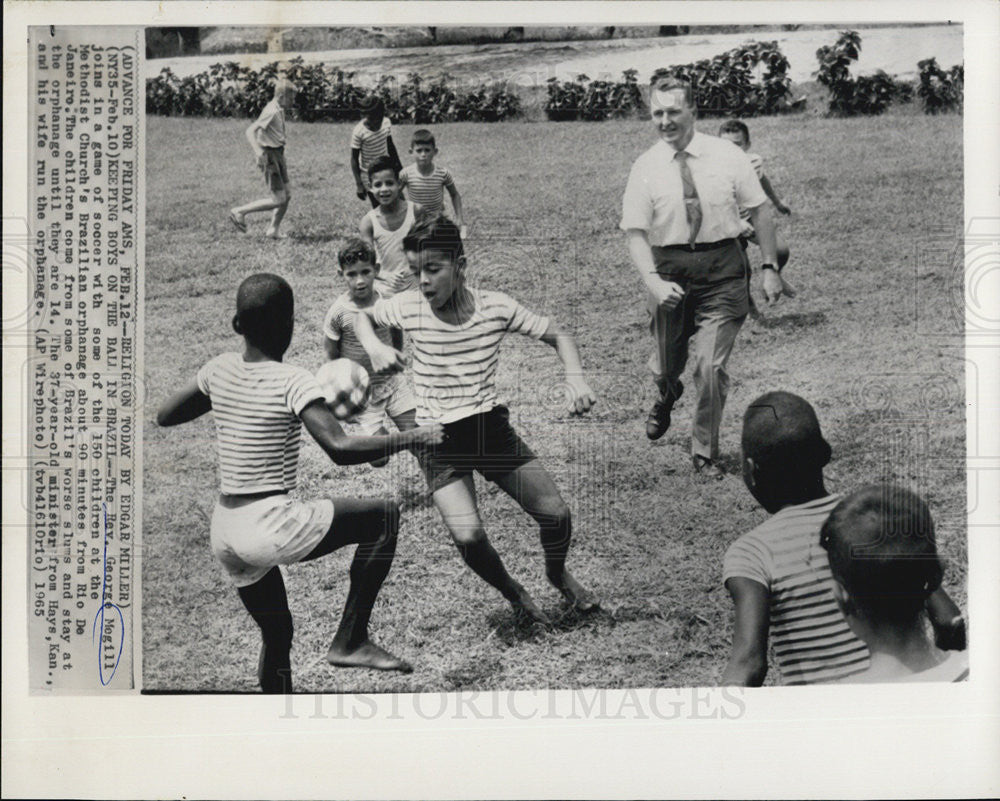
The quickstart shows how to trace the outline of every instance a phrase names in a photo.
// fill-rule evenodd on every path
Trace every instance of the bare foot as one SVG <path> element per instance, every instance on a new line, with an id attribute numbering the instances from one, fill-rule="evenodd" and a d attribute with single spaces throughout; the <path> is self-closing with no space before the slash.
<path id="1" fill-rule="evenodd" d="M 525 619 L 530 623 L 537 623 L 550 628 L 552 624 L 548 617 L 535 603 L 527 591 L 521 588 L 519 592 L 519 596 L 517 600 L 511 602 L 516 617 Z"/>
<path id="2" fill-rule="evenodd" d="M 576 580 L 569 571 L 564 569 L 560 580 L 550 579 L 574 610 L 579 613 L 586 614 L 596 611 L 600 608 L 599 601 Z"/>
<path id="3" fill-rule="evenodd" d="M 367 639 L 360 645 L 350 651 L 335 643 L 330 648 L 327 655 L 328 663 L 338 667 L 357 667 L 388 671 L 412 672 L 413 668 L 409 663 L 393 655 Z"/>
<path id="4" fill-rule="evenodd" d="M 234 210 L 231 210 L 229 218 L 233 225 L 242 233 L 247 233 L 247 228 L 244 215 L 238 213 Z"/>
<path id="5" fill-rule="evenodd" d="M 267 237 L 273 240 L 285 240 L 288 238 L 286 234 L 279 233 L 279 231 L 272 229 L 268 229 L 266 233 Z"/>

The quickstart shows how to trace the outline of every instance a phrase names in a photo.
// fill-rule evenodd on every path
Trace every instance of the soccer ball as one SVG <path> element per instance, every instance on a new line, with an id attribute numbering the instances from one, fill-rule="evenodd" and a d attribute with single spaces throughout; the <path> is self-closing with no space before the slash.
<path id="1" fill-rule="evenodd" d="M 317 371 L 316 378 L 325 397 L 327 405 L 338 420 L 348 420 L 363 410 L 368 403 L 370 391 L 370 381 L 368 373 L 363 366 L 352 360 L 345 358 L 325 362 Z"/>

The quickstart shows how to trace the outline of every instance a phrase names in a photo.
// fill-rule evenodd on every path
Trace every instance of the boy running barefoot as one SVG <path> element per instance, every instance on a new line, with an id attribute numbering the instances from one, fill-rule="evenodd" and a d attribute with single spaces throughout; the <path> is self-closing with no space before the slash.
<path id="1" fill-rule="evenodd" d="M 940 650 L 928 636 L 925 623 L 928 601 L 940 585 L 944 570 L 936 549 L 933 520 L 926 504 L 917 495 L 896 486 L 868 486 L 848 496 L 833 510 L 822 529 L 821 544 L 828 553 L 836 600 L 852 631 L 867 644 L 871 654 L 870 669 L 849 679 L 853 682 L 962 681 L 969 678 L 968 653 Z M 956 623 L 965 623 L 956 606 Z"/>
<path id="2" fill-rule="evenodd" d="M 411 270 L 403 246 L 403 240 L 409 234 L 422 210 L 419 205 L 403 198 L 398 169 L 389 158 L 383 156 L 369 166 L 369 178 L 372 191 L 377 201 L 377 207 L 368 212 L 360 221 L 359 228 L 362 239 L 374 249 L 380 269 L 375 283 L 382 297 L 387 298 L 396 293 L 416 287 L 416 278 Z"/>
<path id="3" fill-rule="evenodd" d="M 257 120 L 246 129 L 245 135 L 257 158 L 257 165 L 262 173 L 272 196 L 230 210 L 230 220 L 241 233 L 247 233 L 246 214 L 269 211 L 273 214 L 265 236 L 272 239 L 283 239 L 287 237 L 279 233 L 279 226 L 286 212 L 290 197 L 290 183 L 284 153 L 286 141 L 285 126 L 285 113 L 292 105 L 297 90 L 295 86 L 283 78 L 275 84 L 273 99 L 265 106 Z"/>
<path id="4" fill-rule="evenodd" d="M 373 643 L 368 637 L 368 623 L 375 600 L 394 557 L 399 516 L 398 506 L 390 500 L 344 498 L 301 500 L 288 494 L 295 488 L 302 423 L 335 464 L 358 464 L 415 445 L 439 444 L 443 430 L 439 424 L 381 437 L 347 437 L 324 402 L 323 394 L 311 372 L 282 362 L 292 337 L 294 310 L 292 287 L 275 274 L 254 274 L 239 286 L 233 329 L 245 340 L 242 352 L 227 352 L 207 362 L 195 378 L 160 407 L 156 422 L 163 427 L 185 423 L 212 411 L 216 424 L 222 490 L 211 521 L 211 548 L 238 590 L 242 602 L 260 628 L 263 640 L 258 669 L 259 684 L 265 693 L 291 692 L 290 654 L 293 628 L 280 566 L 315 559 L 350 544 L 358 544 L 350 570 L 350 587 L 342 619 L 326 657 L 335 666 L 410 671 L 409 664 Z"/>
<path id="5" fill-rule="evenodd" d="M 382 100 L 375 96 L 368 96 L 361 106 L 362 118 L 352 131 L 350 146 L 351 150 L 351 168 L 356 184 L 357 197 L 361 200 L 368 198 L 373 208 L 378 205 L 378 201 L 372 192 L 368 172 L 370 167 L 377 159 L 385 157 L 390 159 L 397 172 L 403 168 L 391 135 L 391 122 L 385 115 L 385 109 Z"/>
<path id="6" fill-rule="evenodd" d="M 370 396 L 367 406 L 354 420 L 366 435 L 386 435 L 385 418 L 389 417 L 400 431 L 415 428 L 416 401 L 409 384 L 401 374 L 375 373 L 367 353 L 358 340 L 355 330 L 355 319 L 358 311 L 372 306 L 382 296 L 374 285 L 379 269 L 373 252 L 366 242 L 354 236 L 347 241 L 338 253 L 339 271 L 347 286 L 347 291 L 338 297 L 326 314 L 323 326 L 325 351 L 329 359 L 348 358 L 362 365 L 370 375 Z M 397 329 L 380 326 L 374 332 L 384 344 L 402 349 L 402 333 Z M 389 462 L 387 457 L 370 462 L 374 467 L 381 467 Z"/>
<path id="7" fill-rule="evenodd" d="M 461 197 L 450 172 L 445 168 L 435 164 L 434 160 L 438 153 L 434 136 L 428 129 L 418 129 L 412 136 L 410 151 L 415 158 L 415 163 L 407 166 L 400 172 L 400 182 L 408 198 L 418 204 L 428 216 L 437 216 L 444 213 L 444 189 L 448 190 L 454 211 L 454 220 L 459 228 L 462 238 L 466 238 Z"/>
<path id="8" fill-rule="evenodd" d="M 443 423 L 446 437 L 442 444 L 417 451 L 432 497 L 465 562 L 480 577 L 503 594 L 518 615 L 546 625 L 550 622 L 520 583 L 511 577 L 488 539 L 478 509 L 472 471 L 495 483 L 539 523 L 547 578 L 578 612 L 595 611 L 598 603 L 564 567 L 571 538 L 571 513 L 547 471 L 510 425 L 508 409 L 498 402 L 495 378 L 501 341 L 507 333 L 521 333 L 555 347 L 565 369 L 571 414 L 584 414 L 597 402 L 583 375 L 575 341 L 548 320 L 530 311 L 504 293 L 471 288 L 465 285 L 465 259 L 459 229 L 450 221 L 441 217 L 423 222 L 407 239 L 406 247 L 419 277 L 419 290 L 410 290 L 377 302 L 357 317 L 356 331 L 376 370 L 399 368 L 403 356 L 376 338 L 372 325 L 398 326 L 411 336 L 413 348 L 413 376 L 418 398 L 417 421 Z"/>

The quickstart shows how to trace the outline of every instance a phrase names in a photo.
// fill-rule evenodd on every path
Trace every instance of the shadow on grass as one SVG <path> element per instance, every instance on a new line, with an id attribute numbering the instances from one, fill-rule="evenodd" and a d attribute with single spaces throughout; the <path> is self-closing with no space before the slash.
<path id="1" fill-rule="evenodd" d="M 802 313 L 790 313 L 773 317 L 768 317 L 763 314 L 755 321 L 755 325 L 765 329 L 791 331 L 806 328 L 811 328 L 826 323 L 827 319 L 826 313 L 822 311 L 814 311 Z"/>
<path id="2" fill-rule="evenodd" d="M 344 238 L 341 234 L 337 234 L 326 232 L 310 232 L 293 232 L 289 234 L 289 239 L 296 243 L 305 244 L 319 244 L 333 242 Z"/>

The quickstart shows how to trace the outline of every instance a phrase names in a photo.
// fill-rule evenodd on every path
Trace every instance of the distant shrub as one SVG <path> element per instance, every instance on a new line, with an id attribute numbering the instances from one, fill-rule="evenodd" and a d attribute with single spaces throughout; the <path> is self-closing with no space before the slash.
<path id="1" fill-rule="evenodd" d="M 561 81 L 551 77 L 547 83 L 547 101 L 544 108 L 547 118 L 552 121 L 580 120 L 591 121 L 602 121 L 614 118 L 624 118 L 641 112 L 645 107 L 637 80 L 638 72 L 632 68 L 623 72 L 622 80 L 615 82 L 604 80 L 592 80 L 586 75 L 581 74 L 573 81 Z"/>
<path id="2" fill-rule="evenodd" d="M 912 98 L 912 86 L 889 75 L 880 69 L 873 74 L 851 78 L 849 66 L 858 59 L 861 49 L 861 36 L 855 31 L 842 31 L 835 45 L 818 48 L 816 55 L 820 66 L 816 73 L 817 81 L 830 91 L 828 110 L 832 116 L 881 115 L 894 101 L 907 102 Z"/>
<path id="3" fill-rule="evenodd" d="M 926 114 L 937 114 L 962 111 L 964 99 L 964 65 L 955 65 L 948 71 L 941 69 L 934 58 L 918 61 L 919 81 L 917 93 L 922 102 Z"/>

